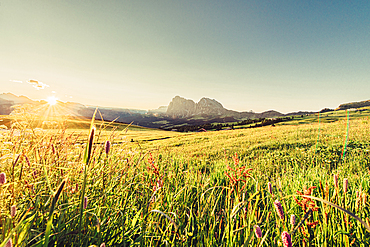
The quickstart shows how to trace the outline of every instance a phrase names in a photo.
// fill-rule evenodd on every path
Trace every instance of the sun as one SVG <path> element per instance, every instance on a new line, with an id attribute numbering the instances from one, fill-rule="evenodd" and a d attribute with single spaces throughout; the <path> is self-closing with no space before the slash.
<path id="1" fill-rule="evenodd" d="M 57 100 L 59 99 L 54 96 L 48 96 L 46 100 L 48 104 L 52 106 L 56 104 L 57 104 Z"/>

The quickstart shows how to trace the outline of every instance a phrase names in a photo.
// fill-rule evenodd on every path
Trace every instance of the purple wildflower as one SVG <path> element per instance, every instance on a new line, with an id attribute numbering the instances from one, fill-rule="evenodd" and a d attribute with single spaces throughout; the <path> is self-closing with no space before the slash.
<path id="1" fill-rule="evenodd" d="M 11 217 L 14 218 L 16 214 L 17 209 L 16 211 L 16 205 L 12 205 L 14 206 L 11 206 Z"/>
<path id="2" fill-rule="evenodd" d="M 13 247 L 12 241 L 11 237 L 6 244 L 5 247 Z"/>
<path id="3" fill-rule="evenodd" d="M 333 176 L 334 184 L 335 187 L 338 188 L 338 177 L 335 173 Z"/>
<path id="4" fill-rule="evenodd" d="M 257 238 L 261 238 L 262 236 L 262 232 L 259 226 L 257 225 L 254 226 L 255 230 L 255 234 Z"/>
<path id="5" fill-rule="evenodd" d="M 278 215 L 281 220 L 284 220 L 284 213 L 281 203 L 277 200 L 275 200 L 274 205 Z"/>
<path id="6" fill-rule="evenodd" d="M 6 175 L 3 171 L 1 174 L 0 172 L 0 185 L 4 185 L 6 182 Z"/>
<path id="7" fill-rule="evenodd" d="M 292 243 L 291 238 L 288 232 L 284 231 L 281 236 L 282 236 L 282 240 L 283 244 L 284 247 L 292 247 Z"/>
<path id="8" fill-rule="evenodd" d="M 271 182 L 268 182 L 268 191 L 271 195 L 272 193 L 272 186 Z"/>
<path id="9" fill-rule="evenodd" d="M 109 140 L 105 142 L 105 153 L 108 155 L 109 152 L 111 147 L 111 143 Z"/>
<path id="10" fill-rule="evenodd" d="M 290 223 L 292 226 L 293 228 L 296 222 L 296 217 L 293 213 L 290 218 Z"/>
<path id="11" fill-rule="evenodd" d="M 87 208 L 88 200 L 88 199 L 85 195 L 83 205 L 83 209 L 86 209 Z"/>
<path id="12" fill-rule="evenodd" d="M 349 179 L 345 178 L 343 180 L 343 190 L 345 194 L 348 190 L 348 180 Z"/>

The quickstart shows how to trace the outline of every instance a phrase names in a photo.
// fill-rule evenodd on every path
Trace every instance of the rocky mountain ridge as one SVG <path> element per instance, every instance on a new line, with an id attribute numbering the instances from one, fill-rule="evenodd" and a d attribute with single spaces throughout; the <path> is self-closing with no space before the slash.
<path id="1" fill-rule="evenodd" d="M 101 115 L 105 121 L 116 121 L 126 123 L 131 123 L 146 127 L 171 129 L 171 126 L 188 125 L 194 125 L 214 123 L 226 123 L 242 121 L 247 119 L 272 118 L 287 116 L 308 114 L 312 114 L 315 112 L 299 112 L 284 114 L 274 110 L 271 110 L 260 113 L 256 113 L 251 111 L 247 112 L 238 112 L 224 108 L 222 104 L 215 99 L 203 98 L 198 102 L 178 96 L 176 96 L 171 101 L 168 106 L 162 106 L 157 109 L 147 111 L 145 110 L 136 110 L 121 108 L 98 107 L 100 113 L 96 115 L 99 120 Z M 29 104 L 39 106 L 48 103 L 45 101 L 34 101 L 24 96 L 17 96 L 10 93 L 0 94 L 0 115 L 7 115 L 11 113 L 15 105 Z M 97 106 L 86 106 L 80 103 L 68 102 L 58 102 L 59 108 L 63 108 L 66 116 L 81 117 L 91 118 Z"/>
<path id="2" fill-rule="evenodd" d="M 225 116 L 232 117 L 236 119 L 255 118 L 267 118 L 284 116 L 285 114 L 272 110 L 266 111 L 261 113 L 247 112 L 239 112 L 231 110 L 224 108 L 222 104 L 214 99 L 202 98 L 197 104 L 192 100 L 183 98 L 179 96 L 175 96 L 170 103 L 168 107 L 166 112 L 167 116 L 174 118 L 186 118 L 198 116 L 218 116 L 216 117 Z"/>
<path id="3" fill-rule="evenodd" d="M 166 114 L 171 117 L 185 118 L 198 115 L 212 115 L 217 116 L 226 114 L 228 110 L 223 107 L 222 104 L 215 100 L 216 99 L 202 98 L 197 104 L 192 100 L 183 98 L 179 96 L 175 96 L 170 103 L 167 109 Z"/>

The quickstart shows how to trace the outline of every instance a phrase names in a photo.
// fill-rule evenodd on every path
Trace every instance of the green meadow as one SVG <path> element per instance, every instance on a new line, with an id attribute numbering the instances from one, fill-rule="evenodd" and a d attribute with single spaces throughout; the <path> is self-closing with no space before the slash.
<path id="1" fill-rule="evenodd" d="M 1 196 L 0 235 L 1 246 L 11 243 L 15 246 L 284 246 L 281 233 L 288 232 L 294 246 L 370 246 L 370 205 L 369 201 L 370 185 L 370 109 L 364 107 L 364 111 L 336 111 L 307 116 L 298 116 L 289 121 L 270 126 L 198 133 L 181 133 L 99 121 L 68 119 L 56 120 L 59 124 L 46 127 L 32 120 L 2 117 L 2 122 L 14 124 L 3 126 L 0 134 L 0 187 Z M 258 227 L 262 234 L 255 234 Z M 5 174 L 6 182 L 1 180 Z"/>

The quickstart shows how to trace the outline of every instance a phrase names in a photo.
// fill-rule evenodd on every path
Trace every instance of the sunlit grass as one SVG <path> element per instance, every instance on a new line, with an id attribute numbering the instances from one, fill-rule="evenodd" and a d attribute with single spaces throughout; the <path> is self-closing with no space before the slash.
<path id="1" fill-rule="evenodd" d="M 289 232 L 294 246 L 370 246 L 370 234 L 365 227 L 369 224 L 370 158 L 370 123 L 366 117 L 351 119 L 346 153 L 343 160 L 343 144 L 347 137 L 346 118 L 330 123 L 320 122 L 320 133 L 317 119 L 308 124 L 200 133 L 182 133 L 168 132 L 114 123 L 95 122 L 96 131 L 89 159 L 86 160 L 90 121 L 71 118 L 60 118 L 60 128 L 37 128 L 37 119 L 22 119 L 18 116 L 13 118 L 12 122 L 31 121 L 22 125 L 16 125 L 0 134 L 0 172 L 6 173 L 7 181 L 0 188 L 1 195 L 0 242 L 6 243 L 10 237 L 15 246 L 84 246 L 105 244 L 111 246 L 282 246 L 282 233 Z M 278 216 L 274 204 L 277 199 L 281 203 L 284 216 Z M 258 238 L 254 231 L 257 225 L 261 230 L 263 238 Z M 294 227 L 289 221 L 293 213 L 297 218 Z M 108 141 L 113 144 L 108 152 L 103 145 Z M 11 208 L 16 205 L 16 215 L 11 217 Z M 348 187 L 343 187 L 344 178 L 348 179 Z M 268 190 L 267 182 L 272 184 L 272 191 Z M 340 179 L 335 185 L 334 174 Z"/>

